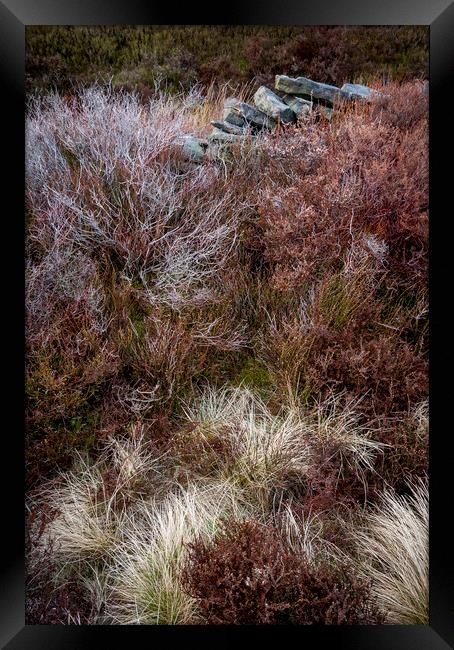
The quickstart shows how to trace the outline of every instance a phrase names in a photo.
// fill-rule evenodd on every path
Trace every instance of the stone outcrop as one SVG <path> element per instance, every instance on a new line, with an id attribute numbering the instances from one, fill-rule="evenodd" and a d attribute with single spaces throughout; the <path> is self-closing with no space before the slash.
<path id="1" fill-rule="evenodd" d="M 282 101 L 290 107 L 290 108 L 295 114 L 297 118 L 304 115 L 308 115 L 311 111 L 313 105 L 311 101 L 298 97 L 291 95 L 286 94 L 282 97 Z"/>
<path id="2" fill-rule="evenodd" d="M 243 118 L 243 124 L 247 124 L 256 129 L 273 129 L 277 122 L 273 117 L 254 107 L 246 103 L 239 100 L 227 100 L 225 106 L 229 113 L 223 118 L 227 121 L 238 125 L 237 117 Z M 232 121 L 232 114 L 233 114 L 235 121 Z"/>
<path id="3" fill-rule="evenodd" d="M 313 81 L 307 78 L 303 77 L 292 78 L 284 75 L 276 75 L 275 82 L 276 89 L 287 94 L 291 94 L 301 96 L 312 97 L 316 99 L 328 102 L 332 104 L 340 100 L 350 98 L 349 93 L 342 90 L 334 86 Z"/>
<path id="4" fill-rule="evenodd" d="M 334 114 L 333 105 L 342 100 L 362 100 L 371 101 L 375 97 L 387 97 L 373 89 L 361 84 L 346 83 L 341 88 L 313 81 L 304 77 L 291 78 L 285 75 L 275 75 L 275 89 L 282 94 L 280 95 L 265 86 L 260 87 L 253 96 L 255 107 L 234 97 L 225 99 L 222 119 L 210 121 L 213 129 L 208 138 L 200 138 L 190 135 L 183 136 L 177 140 L 187 158 L 196 162 L 202 162 L 209 152 L 215 158 L 221 150 L 233 143 L 241 143 L 247 138 L 255 139 L 255 135 L 262 131 L 274 130 L 278 124 L 287 125 L 302 119 L 314 111 L 317 116 L 331 120 Z"/>
<path id="5" fill-rule="evenodd" d="M 226 132 L 225 131 L 215 127 L 212 132 L 209 136 L 209 141 L 228 142 L 239 142 L 243 141 L 242 135 L 235 134 Z"/>
<path id="6" fill-rule="evenodd" d="M 345 83 L 341 88 L 341 90 L 349 94 L 350 99 L 361 99 L 370 100 L 376 97 L 381 96 L 381 93 L 364 85 L 349 83 Z"/>
<path id="7" fill-rule="evenodd" d="M 254 95 L 254 102 L 257 108 L 270 117 L 283 123 L 290 123 L 295 121 L 296 115 L 290 106 L 283 102 L 281 98 L 265 86 L 261 86 Z"/>
<path id="8" fill-rule="evenodd" d="M 201 162 L 204 160 L 209 144 L 208 140 L 190 135 L 185 135 L 178 139 L 175 143 L 181 146 L 182 152 L 185 157 L 196 162 Z"/>
<path id="9" fill-rule="evenodd" d="M 239 135 L 243 135 L 246 133 L 246 129 L 242 126 L 238 126 L 228 121 L 224 120 L 212 120 L 211 125 L 218 129 L 223 131 L 229 134 Z"/>
<path id="10" fill-rule="evenodd" d="M 246 122 L 244 118 L 234 109 L 241 103 L 241 100 L 231 97 L 233 98 L 227 98 L 224 103 L 223 120 L 237 126 L 245 126 Z"/>

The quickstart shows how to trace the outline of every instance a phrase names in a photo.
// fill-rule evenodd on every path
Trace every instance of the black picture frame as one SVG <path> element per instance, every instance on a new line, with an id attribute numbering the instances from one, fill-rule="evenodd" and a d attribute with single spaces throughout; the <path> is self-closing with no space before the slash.
<path id="1" fill-rule="evenodd" d="M 11 352 L 5 377 L 3 431 L 3 515 L 0 643 L 9 650 L 106 647 L 109 642 L 132 644 L 148 642 L 205 642 L 247 640 L 255 641 L 263 630 L 256 627 L 207 627 L 33 626 L 24 626 L 23 421 L 24 297 L 24 62 L 26 25 L 115 24 L 204 24 L 236 24 L 430 25 L 430 420 L 430 624 L 426 626 L 339 626 L 284 628 L 266 627 L 266 641 L 282 642 L 289 633 L 306 648 L 319 647 L 320 642 L 336 648 L 438 650 L 454 647 L 454 582 L 452 538 L 449 533 L 450 507 L 454 495 L 451 466 L 449 418 L 450 401 L 449 370 L 449 321 L 446 310 L 450 300 L 447 278 L 451 260 L 448 247 L 452 241 L 446 231 L 450 218 L 452 164 L 444 154 L 454 152 L 450 97 L 454 68 L 454 3 L 447 0 L 385 0 L 378 2 L 360 0 L 259 2 L 242 1 L 201 9 L 192 2 L 181 8 L 169 4 L 131 0 L 0 0 L 0 59 L 3 118 L 2 158 L 4 162 L 2 204 L 4 235 L 4 324 L 3 353 Z"/>

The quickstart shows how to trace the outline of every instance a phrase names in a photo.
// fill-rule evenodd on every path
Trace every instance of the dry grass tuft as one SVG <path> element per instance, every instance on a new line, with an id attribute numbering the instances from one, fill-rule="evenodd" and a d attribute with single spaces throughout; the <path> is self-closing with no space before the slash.
<path id="1" fill-rule="evenodd" d="M 180 575 L 186 552 L 186 545 L 195 538 L 209 539 L 215 534 L 222 517 L 240 513 L 235 492 L 229 484 L 216 483 L 205 485 L 191 485 L 184 489 L 177 489 L 161 502 L 144 503 L 127 521 L 122 534 L 122 541 L 112 551 L 111 565 L 108 580 L 109 589 L 106 614 L 113 622 L 123 624 L 187 624 L 196 622 L 197 610 L 194 600 L 186 595 L 180 583 Z"/>
<path id="2" fill-rule="evenodd" d="M 373 590 L 380 606 L 388 621 L 395 624 L 428 624 L 429 604 L 429 576 L 428 555 L 429 549 L 428 512 L 429 500 L 427 483 L 421 481 L 411 487 L 411 496 L 401 497 L 391 492 L 385 493 L 378 507 L 366 519 L 366 528 L 356 533 L 360 556 L 364 559 L 363 572 L 372 579 Z"/>

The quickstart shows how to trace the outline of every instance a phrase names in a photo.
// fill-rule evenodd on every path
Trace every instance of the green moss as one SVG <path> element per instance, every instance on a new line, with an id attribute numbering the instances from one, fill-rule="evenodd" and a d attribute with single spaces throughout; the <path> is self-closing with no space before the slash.
<path id="1" fill-rule="evenodd" d="M 261 390 L 271 389 L 272 383 L 270 375 L 265 365 L 257 359 L 251 356 L 247 358 L 243 366 L 235 378 L 232 383 L 239 386 L 240 385 Z"/>
<path id="2" fill-rule="evenodd" d="M 249 63 L 246 58 L 242 57 L 239 57 L 236 62 L 237 67 L 241 73 L 245 73 L 248 72 L 249 68 Z"/>

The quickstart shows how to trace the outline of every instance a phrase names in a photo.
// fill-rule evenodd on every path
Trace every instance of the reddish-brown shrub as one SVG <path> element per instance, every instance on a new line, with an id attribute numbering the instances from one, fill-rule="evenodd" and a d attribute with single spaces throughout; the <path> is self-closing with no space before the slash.
<path id="1" fill-rule="evenodd" d="M 429 440 L 427 403 L 423 402 L 416 407 L 413 412 L 400 420 L 396 420 L 389 423 L 385 421 L 380 428 L 380 439 L 389 446 L 385 450 L 379 470 L 387 482 L 399 493 L 408 493 L 408 487 L 411 482 L 426 476 L 428 465 Z"/>
<path id="2" fill-rule="evenodd" d="M 297 287 L 316 274 L 333 267 L 351 242 L 352 232 L 376 236 L 385 242 L 389 251 L 387 265 L 401 286 L 413 287 L 426 281 L 428 233 L 427 213 L 428 201 L 428 159 L 427 98 L 417 82 L 400 87 L 386 86 L 384 91 L 390 94 L 391 100 L 381 108 L 359 104 L 349 107 L 330 124 L 319 123 L 316 128 L 306 128 L 287 140 L 270 141 L 268 183 L 260 188 L 257 205 L 259 218 L 256 224 L 261 230 L 265 258 L 273 264 L 273 282 L 280 287 Z M 298 159 L 291 154 L 299 139 L 309 153 Z"/>
<path id="3" fill-rule="evenodd" d="M 197 599 L 201 616 L 205 622 L 213 624 L 350 624 L 379 622 L 380 618 L 370 602 L 368 587 L 348 571 L 342 572 L 325 564 L 314 568 L 299 558 L 286 547 L 276 530 L 253 521 L 239 522 L 227 521 L 218 537 L 211 544 L 200 541 L 190 546 L 189 559 L 183 573 L 183 580 L 188 593 Z"/>
<path id="4" fill-rule="evenodd" d="M 372 501 L 377 490 L 382 482 L 379 475 L 368 469 L 363 469 L 359 474 L 350 463 L 345 461 L 345 453 L 341 443 L 328 445 L 320 443 L 315 449 L 310 468 L 308 469 L 303 500 L 303 513 L 308 514 L 318 512 L 334 513 L 340 506 L 350 508 L 354 511 L 358 505 L 363 505 L 368 501 Z"/>

